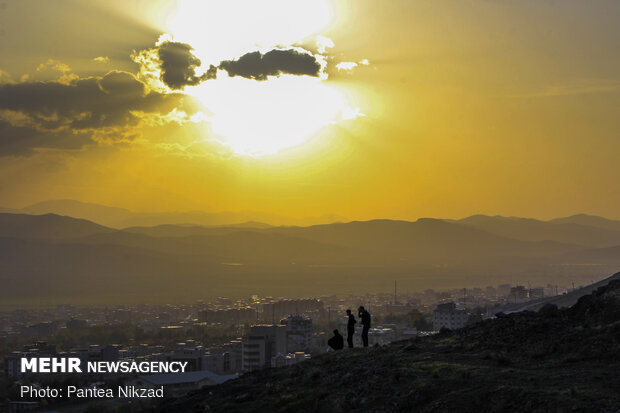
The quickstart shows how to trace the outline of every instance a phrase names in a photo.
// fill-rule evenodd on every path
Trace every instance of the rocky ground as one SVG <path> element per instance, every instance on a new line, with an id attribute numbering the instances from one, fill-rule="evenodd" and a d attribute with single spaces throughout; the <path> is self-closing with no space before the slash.
<path id="1" fill-rule="evenodd" d="M 157 408 L 158 412 L 305 412 L 315 411 L 414 412 L 620 412 L 620 279 L 583 297 L 571 308 L 561 310 L 549 305 L 539 311 L 503 315 L 462 330 L 444 331 L 436 336 L 399 342 L 388 346 L 326 354 L 293 366 L 254 372 L 219 386 L 210 387 L 177 400 L 167 400 Z"/>

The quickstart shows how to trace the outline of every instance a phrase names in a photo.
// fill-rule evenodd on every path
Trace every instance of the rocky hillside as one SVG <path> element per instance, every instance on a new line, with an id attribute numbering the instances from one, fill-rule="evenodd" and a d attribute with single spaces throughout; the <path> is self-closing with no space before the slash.
<path id="1" fill-rule="evenodd" d="M 158 412 L 301 412 L 305 411 L 426 412 L 482 411 L 487 412 L 618 412 L 620 408 L 620 279 L 580 299 L 572 308 L 562 309 L 549 305 L 536 312 L 526 312 L 504 315 L 458 331 L 445 331 L 436 336 L 395 343 L 389 346 L 327 354 L 293 366 L 250 373 L 219 386 L 209 388 L 176 400 L 168 400 L 158 407 Z"/>

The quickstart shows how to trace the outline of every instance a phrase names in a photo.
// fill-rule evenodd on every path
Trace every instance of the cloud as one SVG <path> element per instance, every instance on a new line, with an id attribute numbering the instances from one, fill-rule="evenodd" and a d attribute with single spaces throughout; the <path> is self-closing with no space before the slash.
<path id="1" fill-rule="evenodd" d="M 257 51 L 245 54 L 236 60 L 222 61 L 218 68 L 226 71 L 231 77 L 238 76 L 256 80 L 265 80 L 270 76 L 278 76 L 282 74 L 303 75 L 319 77 L 323 66 L 316 56 L 301 49 L 275 49 L 263 54 Z"/>
<path id="2" fill-rule="evenodd" d="M 0 69 L 0 85 L 10 83 L 14 83 L 14 82 L 11 75 L 7 72 L 3 70 Z"/>
<path id="3" fill-rule="evenodd" d="M 67 72 L 71 72 L 71 68 L 67 65 L 57 60 L 52 59 L 48 59 L 46 62 L 39 65 L 36 70 L 40 72 L 43 71 L 48 70 L 52 70 L 57 71 L 63 73 Z"/>
<path id="4" fill-rule="evenodd" d="M 140 66 L 139 78 L 155 90 L 161 91 L 182 89 L 187 86 L 196 85 L 204 81 L 216 78 L 218 70 L 226 71 L 230 77 L 239 76 L 259 81 L 266 80 L 271 76 L 279 76 L 284 74 L 319 77 L 323 76 L 323 69 L 325 65 L 325 57 L 319 54 L 315 55 L 302 48 L 276 49 L 263 53 L 256 51 L 245 54 L 235 60 L 225 60 L 216 65 L 211 65 L 203 74 L 197 74 L 197 70 L 201 65 L 201 61 L 193 53 L 193 49 L 189 44 L 165 40 L 155 48 L 141 50 L 132 54 L 132 59 Z"/>
<path id="5" fill-rule="evenodd" d="M 182 89 L 183 87 L 200 83 L 203 79 L 196 75 L 195 69 L 200 66 L 201 62 L 197 57 L 192 54 L 192 47 L 184 43 L 165 41 L 158 47 L 158 55 L 161 67 L 161 80 L 169 87 L 174 90 Z"/>
<path id="6" fill-rule="evenodd" d="M 67 85 L 59 81 L 37 82 L 7 83 L 0 85 L 0 119 L 1 125 L 0 156 L 28 153 L 32 148 L 69 148 L 80 147 L 89 143 L 99 134 L 109 137 L 117 135 L 120 141 L 127 136 L 128 129 L 139 124 L 144 114 L 166 114 L 184 105 L 184 95 L 175 93 L 163 94 L 149 90 L 131 73 L 120 71 L 110 71 L 105 76 L 80 78 Z"/>
<path id="7" fill-rule="evenodd" d="M 217 69 L 213 67 L 201 76 L 196 75 L 196 69 L 201 66 L 201 61 L 192 53 L 193 49 L 189 44 L 171 41 L 166 36 L 166 40 L 160 40 L 155 48 L 144 49 L 139 51 L 134 51 L 131 55 L 132 60 L 139 65 L 139 69 L 138 78 L 146 84 L 152 90 L 164 93 L 171 90 L 178 90 L 182 89 L 186 86 L 196 85 L 205 80 L 215 78 Z"/>
<path id="8" fill-rule="evenodd" d="M 99 63 L 106 64 L 110 62 L 110 58 L 107 56 L 98 56 L 93 59 L 94 62 Z"/>
<path id="9" fill-rule="evenodd" d="M 350 71 L 359 66 L 362 65 L 368 66 L 371 63 L 366 59 L 364 59 L 358 62 L 341 62 L 337 64 L 336 65 L 337 70 L 342 71 L 342 70 L 346 71 Z"/>
<path id="10" fill-rule="evenodd" d="M 327 48 L 333 48 L 335 45 L 333 41 L 329 38 L 321 35 L 317 35 L 316 38 L 316 45 L 317 49 L 320 54 L 324 54 L 325 53 Z"/>
<path id="11" fill-rule="evenodd" d="M 46 62 L 39 65 L 36 70 L 39 72 L 44 72 L 49 70 L 58 72 L 62 73 L 58 80 L 59 83 L 69 85 L 80 77 L 74 73 L 72 73 L 72 69 L 66 64 L 60 61 L 52 59 L 48 59 Z"/>
<path id="12" fill-rule="evenodd" d="M 336 65 L 336 68 L 339 70 L 351 70 L 358 66 L 359 65 L 355 62 L 341 62 Z"/>
<path id="13" fill-rule="evenodd" d="M 29 127 L 14 125 L 7 121 L 0 119 L 0 156 L 14 155 L 15 156 L 24 156 L 33 154 L 35 148 L 78 149 L 80 149 L 85 143 L 90 142 L 90 134 L 86 133 L 78 133 L 68 130 L 54 132 L 39 130 Z"/>

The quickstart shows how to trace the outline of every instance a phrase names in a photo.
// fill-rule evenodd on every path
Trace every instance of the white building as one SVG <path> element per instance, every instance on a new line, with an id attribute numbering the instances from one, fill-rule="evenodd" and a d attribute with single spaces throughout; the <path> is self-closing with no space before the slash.
<path id="1" fill-rule="evenodd" d="M 457 308 L 455 303 L 451 302 L 449 303 L 439 304 L 434 312 L 433 328 L 437 331 L 441 329 L 441 328 L 456 329 L 464 327 L 467 323 L 469 318 L 469 314 L 465 310 Z"/>

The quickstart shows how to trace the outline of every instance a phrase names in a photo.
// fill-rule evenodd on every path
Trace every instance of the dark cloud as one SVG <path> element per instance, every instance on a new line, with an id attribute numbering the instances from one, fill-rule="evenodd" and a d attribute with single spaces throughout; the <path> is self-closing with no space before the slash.
<path id="1" fill-rule="evenodd" d="M 85 143 L 90 142 L 90 133 L 78 133 L 68 130 L 53 132 L 35 129 L 31 127 L 15 126 L 5 120 L 0 120 L 0 156 L 14 155 L 21 156 L 31 155 L 35 148 L 80 149 Z"/>
<path id="2" fill-rule="evenodd" d="M 65 148 L 87 144 L 95 130 L 109 128 L 125 128 L 139 123 L 136 112 L 164 114 L 183 104 L 183 94 L 163 94 L 147 91 L 143 83 L 127 72 L 112 71 L 102 77 L 81 78 L 70 84 L 64 84 L 57 82 L 27 82 L 0 85 L 0 116 L 3 120 L 0 142 L 0 156 L 27 152 L 28 147 L 52 147 Z M 32 135 L 27 138 L 28 130 Z"/>
<path id="3" fill-rule="evenodd" d="M 216 78 L 218 69 L 224 70 L 231 76 L 239 76 L 260 81 L 265 80 L 270 76 L 278 76 L 282 74 L 303 75 L 318 77 L 322 69 L 321 64 L 312 53 L 293 49 L 275 49 L 263 54 L 257 51 L 245 54 L 236 60 L 228 60 L 220 62 L 217 66 L 211 65 L 203 75 L 196 75 L 196 70 L 201 64 L 200 59 L 193 55 L 191 46 L 184 43 L 165 41 L 156 50 L 161 70 L 160 80 L 173 90 L 181 89 L 187 86 L 195 85 L 207 80 Z"/>
<path id="4" fill-rule="evenodd" d="M 196 76 L 195 69 L 201 65 L 201 61 L 197 57 L 192 54 L 192 47 L 184 43 L 166 41 L 159 46 L 158 51 L 158 55 L 161 67 L 161 79 L 166 85 L 172 89 L 177 90 L 189 85 L 195 85 L 206 79 Z"/>
<path id="5" fill-rule="evenodd" d="M 240 76 L 251 79 L 258 80 L 266 80 L 268 76 L 278 76 L 282 74 L 303 75 L 318 77 L 321 71 L 321 65 L 314 55 L 293 49 L 282 50 L 280 49 L 274 49 L 264 54 L 257 52 L 247 53 L 236 60 L 224 61 L 220 63 L 219 68 L 228 72 L 229 76 Z"/>

